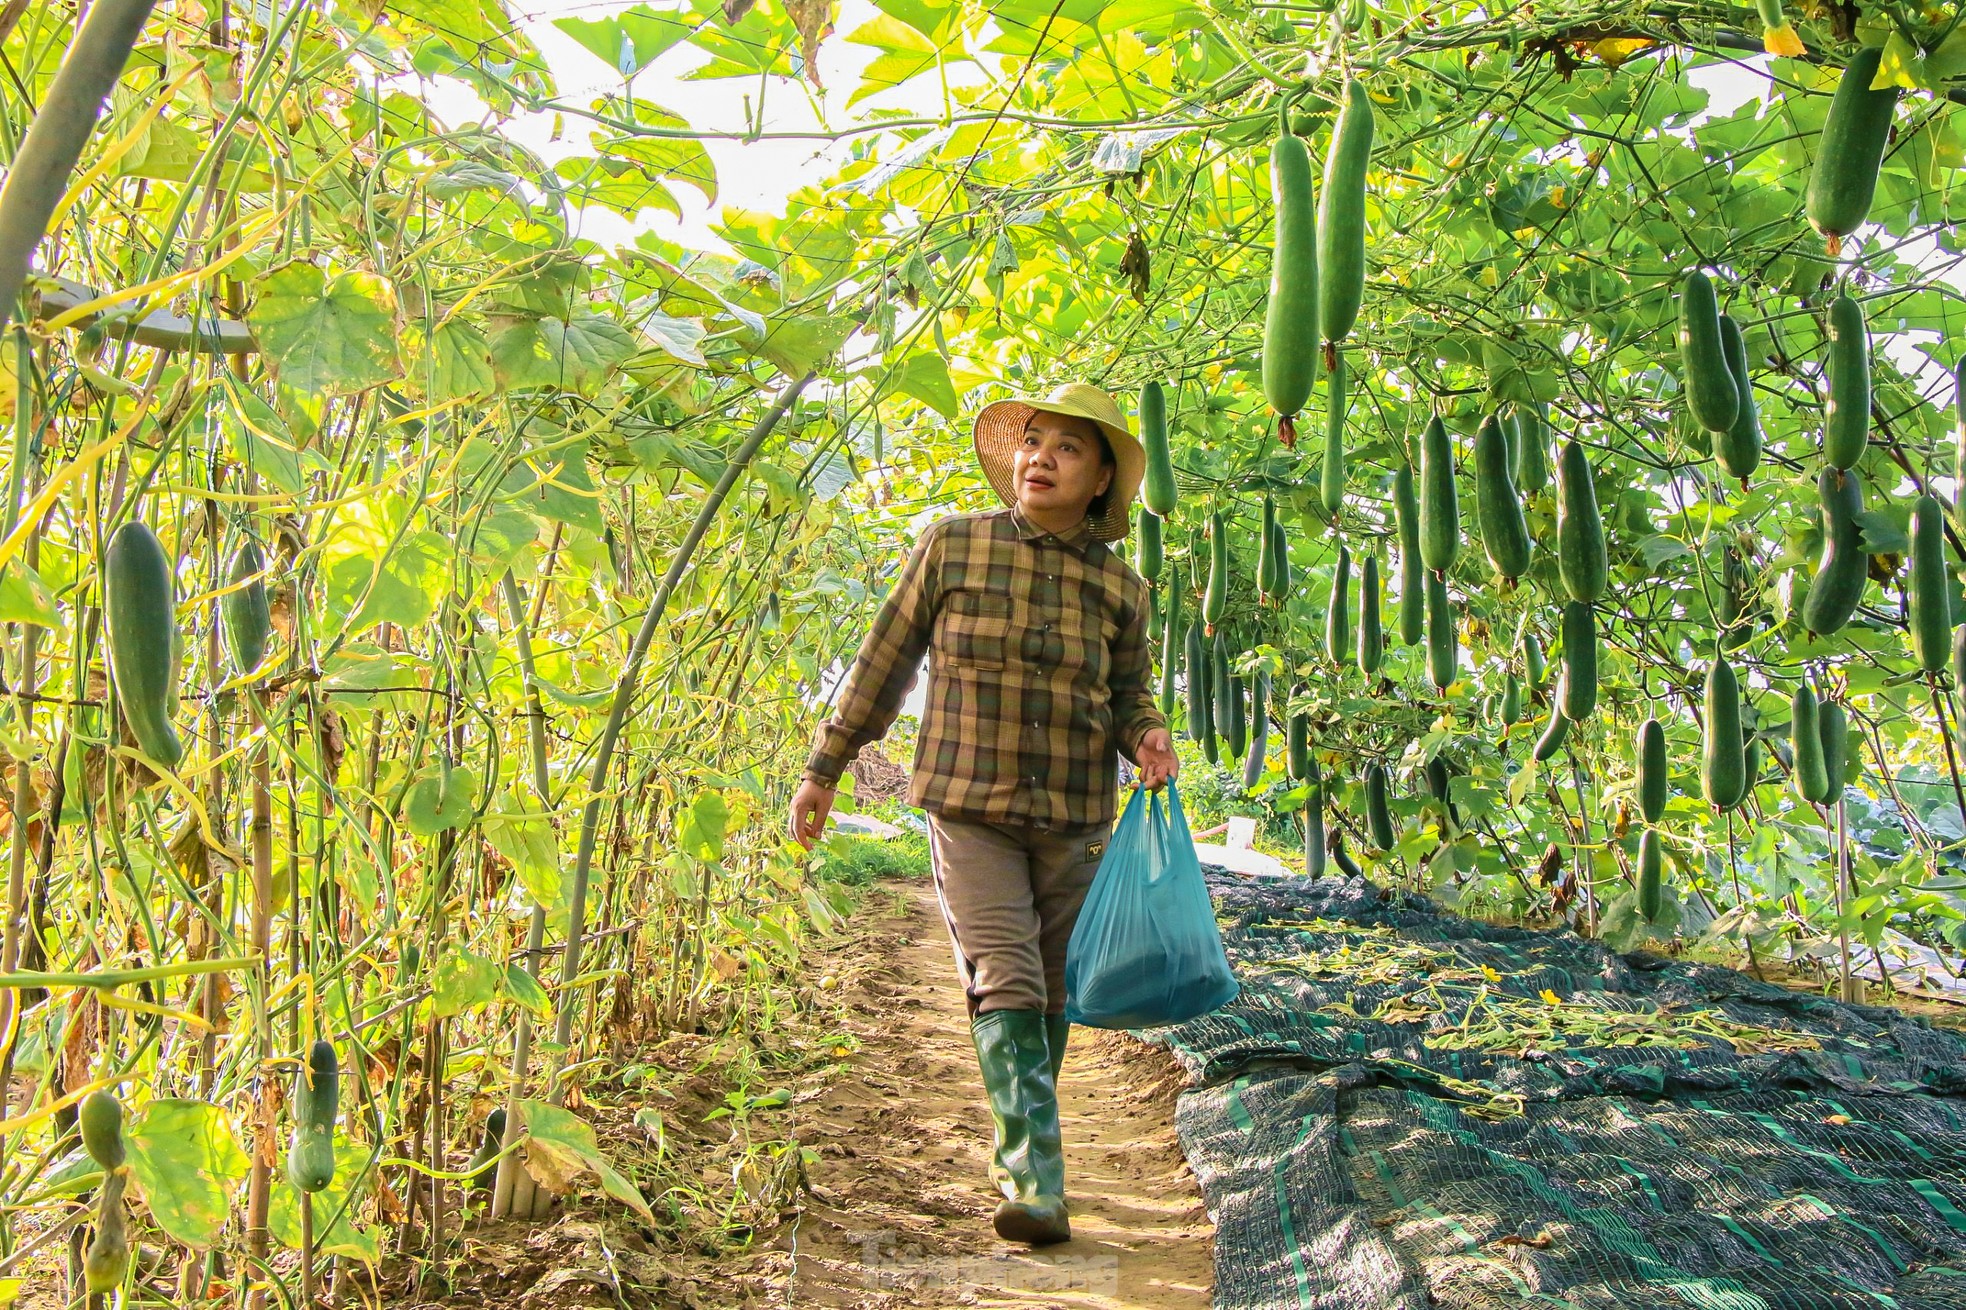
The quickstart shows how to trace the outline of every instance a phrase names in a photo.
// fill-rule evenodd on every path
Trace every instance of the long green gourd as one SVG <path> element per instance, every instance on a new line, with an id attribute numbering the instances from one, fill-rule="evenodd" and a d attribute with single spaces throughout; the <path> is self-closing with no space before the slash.
<path id="1" fill-rule="evenodd" d="M 1395 827 L 1390 813 L 1388 775 L 1383 763 L 1374 762 L 1366 769 L 1365 784 L 1368 830 L 1375 847 L 1381 851 L 1390 850 L 1395 842 Z"/>
<path id="2" fill-rule="evenodd" d="M 1146 456 L 1142 490 L 1143 500 L 1148 510 L 1164 518 L 1174 511 L 1177 501 L 1176 487 L 1172 467 L 1163 386 L 1158 380 L 1150 380 L 1143 385 L 1140 405 L 1142 445 Z"/>
<path id="3" fill-rule="evenodd" d="M 1346 478 L 1346 460 L 1344 444 L 1344 428 L 1348 398 L 1348 377 L 1345 356 L 1341 353 L 1336 356 L 1327 381 L 1328 397 L 1325 446 L 1320 471 L 1320 501 L 1327 519 L 1335 519 L 1343 503 Z"/>
<path id="4" fill-rule="evenodd" d="M 1747 793 L 1748 785 L 1738 684 L 1736 675 L 1724 657 L 1717 654 L 1707 675 L 1704 702 L 1704 733 L 1701 775 L 1703 795 L 1716 810 L 1725 811 L 1739 804 Z"/>
<path id="5" fill-rule="evenodd" d="M 1520 680 L 1512 671 L 1504 674 L 1504 686 L 1500 701 L 1499 709 L 1500 715 L 1505 725 L 1513 725 L 1523 719 L 1522 691 Z"/>
<path id="6" fill-rule="evenodd" d="M 1943 509 L 1936 497 L 1928 493 L 1919 496 L 1913 511 L 1909 579 L 1907 593 L 1912 651 L 1921 669 L 1934 676 L 1948 668 L 1954 619 L 1950 609 L 1950 580 L 1947 567 Z"/>
<path id="7" fill-rule="evenodd" d="M 142 521 L 131 519 L 116 529 L 105 550 L 103 568 L 103 610 L 107 628 L 109 655 L 119 709 L 145 756 L 174 769 L 185 753 L 171 720 L 177 697 L 174 673 L 175 609 L 171 567 L 155 534 Z"/>
<path id="8" fill-rule="evenodd" d="M 1656 717 L 1649 717 L 1641 727 L 1637 744 L 1637 797 L 1642 818 L 1648 823 L 1656 824 L 1662 819 L 1669 794 L 1669 769 L 1666 740 L 1663 725 Z"/>
<path id="9" fill-rule="evenodd" d="M 1159 580 L 1163 570 L 1163 550 L 1162 519 L 1150 510 L 1144 510 L 1137 516 L 1135 554 L 1135 568 L 1142 578 L 1151 584 Z"/>
<path id="10" fill-rule="evenodd" d="M 1663 860 L 1660 834 L 1656 829 L 1648 828 L 1641 834 L 1639 855 L 1638 910 L 1647 922 L 1657 921 L 1663 909 Z"/>
<path id="11" fill-rule="evenodd" d="M 1182 610 L 1182 588 L 1171 581 L 1167 588 L 1162 645 L 1162 665 L 1158 702 L 1163 716 L 1172 722 L 1177 693 L 1176 684 L 1176 672 L 1183 662 L 1185 637 Z"/>
<path id="12" fill-rule="evenodd" d="M 1211 685 L 1214 692 L 1214 715 L 1217 738 L 1226 745 L 1232 758 L 1240 758 L 1246 747 L 1246 707 L 1240 681 L 1232 672 L 1228 642 L 1225 634 L 1216 634 L 1212 643 Z"/>
<path id="13" fill-rule="evenodd" d="M 1437 413 L 1429 419 L 1422 436 L 1418 520 L 1421 558 L 1427 569 L 1441 575 L 1452 566 L 1460 548 L 1460 520 L 1451 437 Z"/>
<path id="14" fill-rule="evenodd" d="M 1812 686 L 1806 678 L 1798 686 L 1791 699 L 1791 746 L 1793 765 L 1792 778 L 1795 791 L 1805 801 L 1820 805 L 1829 802 L 1831 791 L 1824 755 L 1819 700 Z"/>
<path id="15" fill-rule="evenodd" d="M 1410 464 L 1403 463 L 1394 470 L 1394 512 L 1400 547 L 1400 573 L 1399 624 L 1401 641 L 1408 646 L 1416 646 L 1423 640 L 1425 631 L 1424 590 L 1424 564 L 1420 551 L 1419 513 L 1413 471 Z"/>
<path id="16" fill-rule="evenodd" d="M 1868 442 L 1871 402 L 1871 385 L 1868 334 L 1861 305 L 1846 293 L 1831 303 L 1828 319 L 1828 391 L 1822 445 L 1823 458 L 1833 469 L 1853 469 L 1864 453 Z"/>
<path id="17" fill-rule="evenodd" d="M 1854 780 L 1851 755 L 1848 748 L 1848 730 L 1846 713 L 1840 702 L 1824 701 L 1818 709 L 1826 790 L 1824 804 L 1833 804 Z"/>
<path id="18" fill-rule="evenodd" d="M 1954 511 L 1961 531 L 1966 533 L 1966 357 L 1962 357 L 1954 367 L 1954 407 L 1955 447 L 1953 471 L 1955 482 Z"/>
<path id="19" fill-rule="evenodd" d="M 1428 663 L 1431 680 L 1437 690 L 1444 690 L 1453 683 L 1458 673 L 1459 652 L 1455 618 L 1444 579 L 1440 573 L 1429 572 L 1426 576 L 1425 587 L 1427 618 Z"/>
<path id="20" fill-rule="evenodd" d="M 1320 286 L 1320 325 L 1325 343 L 1342 342 L 1353 329 L 1361 307 L 1366 269 L 1365 240 L 1366 181 L 1374 131 L 1374 111 L 1362 82 L 1348 78 L 1327 157 L 1317 221 L 1317 257 Z"/>
<path id="21" fill-rule="evenodd" d="M 1805 212 L 1813 228 L 1825 237 L 1830 255 L 1840 254 L 1841 241 L 1862 226 L 1871 207 L 1900 89 L 1896 83 L 1873 90 L 1883 51 L 1879 46 L 1861 46 L 1852 57 L 1838 83 L 1821 136 L 1805 196 Z"/>
<path id="22" fill-rule="evenodd" d="M 1266 765 L 1268 734 L 1268 704 L 1269 676 L 1266 670 L 1257 670 L 1250 676 L 1250 747 L 1245 757 L 1242 777 L 1245 790 L 1252 790 L 1258 785 Z"/>
<path id="23" fill-rule="evenodd" d="M 1286 445 L 1295 445 L 1294 419 L 1309 398 L 1317 375 L 1319 293 L 1313 188 L 1308 151 L 1299 137 L 1286 133 L 1278 137 L 1270 155 L 1274 211 L 1274 247 L 1267 304 L 1261 374 L 1265 398 L 1280 420 L 1279 435 Z"/>
<path id="24" fill-rule="evenodd" d="M 1530 625 L 1529 617 L 1526 613 L 1519 622 L 1517 637 L 1518 653 L 1522 661 L 1524 678 L 1532 692 L 1539 693 L 1543 690 L 1547 671 L 1545 653 L 1540 639 Z"/>
<path id="25" fill-rule="evenodd" d="M 228 569 L 228 584 L 231 588 L 221 600 L 220 609 L 222 634 L 236 673 L 244 675 L 256 670 L 264 659 L 272 628 L 269 596 L 265 585 L 263 557 L 256 542 L 247 538 L 235 553 Z"/>
<path id="26" fill-rule="evenodd" d="M 1539 403 L 1516 411 L 1517 429 L 1514 447 L 1514 479 L 1518 492 L 1525 496 L 1534 496 L 1545 489 L 1549 482 L 1548 444 L 1550 432 L 1544 406 Z"/>
<path id="27" fill-rule="evenodd" d="M 1260 518 L 1257 567 L 1258 598 L 1265 603 L 1274 603 L 1279 592 L 1275 586 L 1275 544 L 1276 508 L 1273 498 L 1267 494 L 1263 498 Z"/>
<path id="28" fill-rule="evenodd" d="M 1823 537 L 1823 546 L 1803 609 L 1804 628 L 1820 637 L 1840 630 L 1854 614 L 1862 598 L 1868 576 L 1868 556 L 1862 546 L 1859 518 L 1863 508 L 1861 480 L 1856 472 L 1824 468 L 1818 475 L 1819 511 Z"/>
<path id="29" fill-rule="evenodd" d="M 1351 644 L 1349 599 L 1350 559 L 1348 548 L 1340 542 L 1330 587 L 1326 618 L 1326 655 L 1332 664 L 1341 665 L 1349 659 Z"/>
<path id="30" fill-rule="evenodd" d="M 1737 386 L 1739 401 L 1735 421 L 1726 432 L 1715 434 L 1713 444 L 1716 460 L 1729 475 L 1745 481 L 1759 464 L 1764 447 L 1743 334 L 1737 323 L 1730 316 L 1720 315 L 1720 333 L 1727 364 Z"/>
<path id="31" fill-rule="evenodd" d="M 306 1067 L 297 1074 L 293 1099 L 295 1125 L 287 1160 L 287 1180 L 299 1191 L 310 1193 L 322 1191 L 332 1182 L 335 1171 L 333 1132 L 338 1112 L 340 1069 L 333 1043 L 321 1038 L 313 1042 Z"/>
<path id="32" fill-rule="evenodd" d="M 1572 601 L 1592 603 L 1601 598 L 1608 583 L 1608 561 L 1602 520 L 1595 493 L 1594 475 L 1582 445 L 1573 440 L 1565 443 L 1560 458 L 1557 526 L 1559 578 Z"/>
<path id="33" fill-rule="evenodd" d="M 1712 284 L 1704 272 L 1694 268 L 1683 276 L 1680 289 L 1678 338 L 1685 394 L 1689 410 L 1698 425 L 1714 434 L 1727 433 L 1736 419 L 1739 400 L 1738 384 L 1729 370 L 1721 337 L 1718 308 Z"/>
<path id="34" fill-rule="evenodd" d="M 1208 535 L 1208 562 L 1207 583 L 1203 601 L 1203 620 L 1207 634 L 1213 636 L 1217 626 L 1226 615 L 1229 580 L 1229 546 L 1224 514 L 1218 510 L 1211 514 Z"/>
<path id="35" fill-rule="evenodd" d="M 1559 708 L 1555 708 L 1533 750 L 1533 758 L 1539 762 L 1545 762 L 1551 758 L 1562 748 L 1570 725 Z"/>
<path id="36" fill-rule="evenodd" d="M 1491 413 L 1480 422 L 1474 444 L 1477 519 L 1486 555 L 1499 576 L 1511 582 L 1525 574 L 1530 564 L 1531 542 L 1522 505 L 1510 475 L 1508 442 L 1499 418 Z"/>
<path id="37" fill-rule="evenodd" d="M 1563 715 L 1572 723 L 1583 723 L 1594 711 L 1597 699 L 1597 644 L 1594 616 L 1591 606 L 1578 600 L 1564 604 L 1561 618 L 1563 671 L 1561 681 Z"/>
<path id="38" fill-rule="evenodd" d="M 1188 625 L 1184 644 L 1186 705 L 1187 712 L 1184 730 L 1189 739 L 1199 743 L 1212 736 L 1212 694 L 1210 686 L 1211 656 L 1200 622 Z"/>
<path id="39" fill-rule="evenodd" d="M 1357 642 L 1357 663 L 1361 673 L 1369 678 L 1377 674 L 1382 666 L 1384 649 L 1381 615 L 1379 564 L 1376 553 L 1368 552 L 1362 562 L 1360 574 L 1360 594 Z"/>

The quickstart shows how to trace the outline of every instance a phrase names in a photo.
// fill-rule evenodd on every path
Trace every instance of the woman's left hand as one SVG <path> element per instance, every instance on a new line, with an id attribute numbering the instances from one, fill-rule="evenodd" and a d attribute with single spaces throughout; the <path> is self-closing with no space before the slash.
<path id="1" fill-rule="evenodd" d="M 1150 790 L 1157 789 L 1178 776 L 1179 764 L 1173 749 L 1170 733 L 1164 728 L 1156 728 L 1148 731 L 1141 739 L 1137 751 L 1140 784 Z"/>

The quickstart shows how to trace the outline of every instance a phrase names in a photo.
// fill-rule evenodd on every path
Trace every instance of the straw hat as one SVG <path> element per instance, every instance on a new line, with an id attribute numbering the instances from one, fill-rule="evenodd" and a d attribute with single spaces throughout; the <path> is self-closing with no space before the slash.
<path id="1" fill-rule="evenodd" d="M 1128 510 L 1142 480 L 1145 460 L 1143 448 L 1127 427 L 1125 417 L 1114 400 L 1103 390 L 1085 382 L 1063 383 L 1043 399 L 1015 397 L 986 405 L 974 421 L 974 444 L 983 472 L 1002 500 L 1012 506 L 1018 504 L 1013 479 L 1013 458 L 1032 415 L 1038 411 L 1087 419 L 1097 424 L 1110 444 L 1116 465 L 1108 491 L 1106 512 L 1088 522 L 1091 535 L 1104 543 L 1120 539 L 1128 534 Z"/>

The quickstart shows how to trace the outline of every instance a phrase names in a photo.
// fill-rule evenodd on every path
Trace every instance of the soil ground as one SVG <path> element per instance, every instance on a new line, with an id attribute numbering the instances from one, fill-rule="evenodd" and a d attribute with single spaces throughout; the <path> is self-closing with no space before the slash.
<path id="1" fill-rule="evenodd" d="M 1169 1056 L 1123 1035 L 1075 1028 L 1060 1083 L 1073 1241 L 1037 1251 L 996 1238 L 989 1223 L 996 1199 L 987 1181 L 992 1131 L 948 940 L 926 877 L 876 883 L 848 928 L 807 957 L 807 972 L 832 979 L 839 1007 L 823 1020 L 825 1035 L 786 1033 L 801 1045 L 858 1048 L 797 1078 L 791 1103 L 765 1128 L 810 1150 L 803 1187 L 791 1179 L 776 1213 L 757 1215 L 748 1247 L 708 1253 L 675 1239 L 658 1244 L 620 1208 L 582 1192 L 553 1220 L 530 1224 L 465 1221 L 462 1244 L 437 1281 L 415 1260 L 389 1259 L 378 1286 L 351 1286 L 345 1304 L 412 1310 L 497 1305 L 516 1310 L 731 1310 L 736 1307 L 1084 1307 L 1088 1310 L 1204 1310 L 1211 1304 L 1213 1228 L 1171 1126 L 1181 1078 Z M 729 1171 L 730 1123 L 700 1119 L 721 1102 L 716 1088 L 682 1075 L 702 1053 L 701 1039 L 673 1036 L 652 1049 L 618 1051 L 622 1065 L 645 1061 L 677 1072 L 676 1092 L 658 1104 L 669 1121 L 669 1150 L 692 1161 L 706 1180 Z M 583 1112 L 618 1165 L 651 1148 L 635 1118 L 641 1097 L 625 1089 L 592 1087 Z"/>
<path id="2" fill-rule="evenodd" d="M 772 1243 L 788 1254 L 792 1305 L 879 1307 L 970 1305 L 993 1307 L 1056 1306 L 1203 1310 L 1211 1303 L 1213 1230 L 1173 1132 L 1171 1110 L 1182 1080 L 1168 1057 L 1123 1035 L 1075 1027 L 1059 1084 L 1073 1241 L 1036 1252 L 995 1238 L 988 1221 L 996 1200 L 987 1185 L 991 1127 L 947 938 L 930 885 L 908 885 L 903 916 L 865 941 L 881 962 L 858 980 L 851 1027 L 864 1046 L 852 1069 L 807 1105 L 797 1135 L 820 1152 L 803 1213 Z"/>

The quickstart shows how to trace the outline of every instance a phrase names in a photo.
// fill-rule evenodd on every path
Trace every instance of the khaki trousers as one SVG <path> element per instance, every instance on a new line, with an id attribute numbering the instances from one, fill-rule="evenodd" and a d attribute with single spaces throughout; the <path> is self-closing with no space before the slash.
<path id="1" fill-rule="evenodd" d="M 1099 824 L 1047 831 L 1020 825 L 979 822 L 929 814 L 933 876 L 971 1017 L 993 1009 L 1031 1009 L 1058 1015 L 1065 1008 L 1065 951 L 1079 912 L 1111 834 L 1110 824 Z"/>

